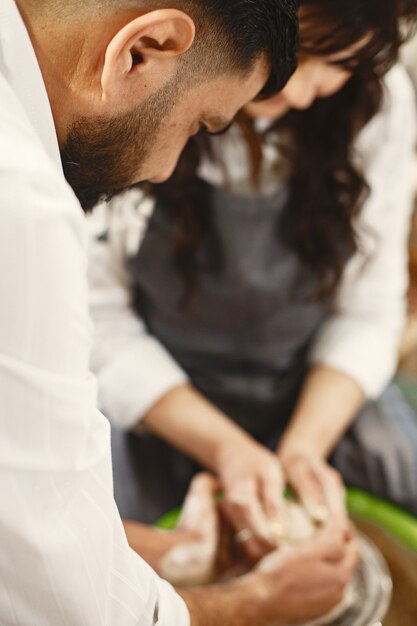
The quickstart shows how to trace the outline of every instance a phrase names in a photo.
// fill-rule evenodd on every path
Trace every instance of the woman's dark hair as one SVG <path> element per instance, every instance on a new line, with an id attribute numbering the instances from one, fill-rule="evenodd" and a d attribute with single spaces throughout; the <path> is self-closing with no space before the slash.
<path id="1" fill-rule="evenodd" d="M 342 63 L 352 69 L 353 75 L 343 89 L 331 97 L 317 101 L 307 110 L 290 112 L 261 136 L 254 132 L 251 121 L 241 116 L 240 125 L 253 157 L 253 173 L 256 180 L 262 155 L 261 146 L 263 141 L 276 136 L 280 151 L 288 164 L 289 198 L 278 223 L 277 236 L 287 247 L 295 252 L 300 262 L 315 277 L 317 286 L 313 297 L 332 298 L 340 280 L 347 258 L 357 250 L 358 244 L 353 221 L 360 212 L 369 191 L 367 182 L 354 160 L 354 144 L 359 132 L 381 107 L 383 95 L 382 77 L 397 59 L 399 47 L 406 36 L 405 27 L 411 24 L 417 13 L 417 0 L 302 0 L 300 54 L 331 55 L 363 43 L 351 57 Z M 185 280 L 184 305 L 188 300 L 198 284 L 197 252 L 208 231 L 210 197 L 204 191 L 204 184 L 195 174 L 207 143 L 201 136 L 189 142 L 171 181 L 152 188 L 152 194 L 169 208 L 177 225 L 178 236 L 174 253 L 174 262 Z"/>

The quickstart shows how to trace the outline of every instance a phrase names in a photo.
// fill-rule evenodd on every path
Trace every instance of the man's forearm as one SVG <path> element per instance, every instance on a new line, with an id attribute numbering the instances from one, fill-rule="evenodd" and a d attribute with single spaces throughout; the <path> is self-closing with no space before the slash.
<path id="1" fill-rule="evenodd" d="M 307 378 L 299 400 L 290 423 L 281 441 L 278 452 L 282 455 L 295 451 L 312 452 L 322 457 L 326 458 L 352 421 L 364 400 L 364 393 L 355 381 L 341 372 L 327 368 L 318 366 L 313 368 Z"/>
<path id="2" fill-rule="evenodd" d="M 189 609 L 191 618 L 191 626 L 262 626 L 268 622 L 262 618 L 262 605 L 256 601 L 253 586 L 244 579 L 233 582 L 187 589 L 177 589 L 178 593 L 183 597 Z M 280 623 L 275 620 L 276 625 Z"/>
<path id="3" fill-rule="evenodd" d="M 172 531 L 163 531 L 151 526 L 128 520 L 122 520 L 130 547 L 134 550 L 158 572 L 161 560 L 167 552 L 179 543 L 189 541 L 190 539 L 190 532 L 178 530 Z"/>

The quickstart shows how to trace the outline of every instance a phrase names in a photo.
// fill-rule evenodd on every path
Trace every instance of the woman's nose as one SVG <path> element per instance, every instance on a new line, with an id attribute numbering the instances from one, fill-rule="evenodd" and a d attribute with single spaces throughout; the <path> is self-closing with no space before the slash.
<path id="1" fill-rule="evenodd" d="M 296 109 L 305 109 L 309 108 L 315 99 L 316 95 L 316 91 L 313 85 L 301 81 L 292 85 L 288 84 L 286 88 L 283 90 L 282 94 L 289 106 Z"/>
<path id="2" fill-rule="evenodd" d="M 321 75 L 321 70 L 320 65 L 310 62 L 300 67 L 289 81 L 281 93 L 290 107 L 298 109 L 306 109 L 310 107 L 316 98 L 320 87 Z"/>

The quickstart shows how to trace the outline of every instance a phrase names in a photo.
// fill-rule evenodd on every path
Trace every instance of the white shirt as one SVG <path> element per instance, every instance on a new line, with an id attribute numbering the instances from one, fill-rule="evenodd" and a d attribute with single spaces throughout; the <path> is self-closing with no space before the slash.
<path id="1" fill-rule="evenodd" d="M 417 36 L 415 32 L 413 36 L 403 47 L 401 51 L 401 58 L 410 74 L 413 80 L 415 88 L 417 88 Z"/>
<path id="2" fill-rule="evenodd" d="M 92 328 L 89 317 L 86 272 L 87 229 L 84 214 L 63 177 L 50 106 L 30 39 L 13 0 L 1 0 L 0 13 L 0 287 L 3 297 L 0 312 L 0 622 L 1 626 L 112 626 L 189 625 L 189 615 L 184 603 L 167 583 L 162 581 L 129 547 L 113 497 L 111 461 L 108 421 L 96 410 L 96 382 L 89 370 Z"/>
<path id="3" fill-rule="evenodd" d="M 407 242 L 413 201 L 413 156 L 415 144 L 416 111 L 413 90 L 403 67 L 396 65 L 385 78 L 385 99 L 380 112 L 361 133 L 357 143 L 357 159 L 364 169 L 371 191 L 356 225 L 361 238 L 360 250 L 347 265 L 335 300 L 332 314 L 321 327 L 310 355 L 310 361 L 337 369 L 353 378 L 370 398 L 378 397 L 396 369 L 398 346 L 405 319 L 408 272 Z M 96 327 L 92 366 L 98 377 L 100 407 L 117 426 L 131 429 L 151 406 L 169 390 L 187 381 L 185 373 L 157 339 L 148 333 L 143 322 L 130 307 L 129 278 L 124 269 L 125 257 L 135 255 L 146 228 L 146 222 L 152 211 L 151 200 L 143 200 L 139 191 L 132 191 L 113 201 L 110 213 L 101 206 L 93 220 L 90 260 L 91 308 Z M 228 167 L 227 180 L 237 189 L 244 190 L 249 178 L 246 152 L 239 135 L 232 134 L 223 138 L 222 150 Z M 224 184 L 224 172 L 206 162 L 199 173 L 213 184 Z M 107 243 L 95 241 L 94 234 L 110 227 Z M 265 157 L 276 157 L 268 151 Z"/>

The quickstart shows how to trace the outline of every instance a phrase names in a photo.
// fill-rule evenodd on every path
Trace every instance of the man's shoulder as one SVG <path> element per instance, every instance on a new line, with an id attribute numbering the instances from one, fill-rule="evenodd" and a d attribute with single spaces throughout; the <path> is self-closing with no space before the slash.
<path id="1" fill-rule="evenodd" d="M 76 219 L 80 219 L 81 210 L 75 197 L 60 171 L 52 161 L 46 151 L 39 137 L 29 121 L 21 104 L 5 78 L 0 74 L 0 201 L 2 213 L 7 212 L 8 206 L 11 211 L 25 212 L 34 219 L 38 219 L 52 214 L 56 217 L 71 216 Z M 29 210 L 36 204 L 36 211 Z"/>
<path id="2" fill-rule="evenodd" d="M 10 172 L 16 169 L 22 172 L 28 170 L 53 169 L 47 155 L 35 130 L 31 125 L 21 104 L 5 77 L 0 72 L 0 170 Z"/>

